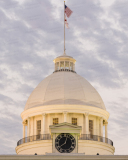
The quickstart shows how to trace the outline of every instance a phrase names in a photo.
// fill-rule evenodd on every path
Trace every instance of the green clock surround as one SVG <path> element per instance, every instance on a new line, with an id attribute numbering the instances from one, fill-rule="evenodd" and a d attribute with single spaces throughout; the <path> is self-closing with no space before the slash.
<path id="1" fill-rule="evenodd" d="M 75 149 L 76 145 L 76 140 L 75 139 L 71 134 L 67 133 L 62 133 L 58 135 L 55 140 L 55 146 L 57 150 L 61 153 L 69 153 L 73 151 Z"/>

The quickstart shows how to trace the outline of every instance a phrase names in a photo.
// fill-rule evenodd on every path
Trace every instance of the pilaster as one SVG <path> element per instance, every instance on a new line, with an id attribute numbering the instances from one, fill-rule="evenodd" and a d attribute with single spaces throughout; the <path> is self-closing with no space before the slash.
<path id="1" fill-rule="evenodd" d="M 69 112 L 65 111 L 63 112 L 64 116 L 64 122 L 67 122 L 67 113 Z"/>
<path id="2" fill-rule="evenodd" d="M 89 117 L 89 112 L 85 112 L 87 113 L 84 113 L 85 117 L 85 134 L 89 134 L 89 120 L 88 115 Z"/>
<path id="3" fill-rule="evenodd" d="M 45 119 L 46 113 L 43 113 L 42 115 L 41 128 L 41 134 L 45 134 Z"/>

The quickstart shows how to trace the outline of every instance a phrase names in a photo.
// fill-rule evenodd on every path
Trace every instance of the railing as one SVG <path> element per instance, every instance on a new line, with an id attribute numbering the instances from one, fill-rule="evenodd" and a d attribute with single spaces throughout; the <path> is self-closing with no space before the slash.
<path id="1" fill-rule="evenodd" d="M 21 144 L 34 141 L 45 140 L 51 140 L 51 135 L 49 134 L 42 134 L 38 135 L 35 135 L 23 138 L 24 139 L 20 139 L 17 143 L 17 146 L 21 145 Z"/>
<path id="2" fill-rule="evenodd" d="M 81 134 L 80 138 L 78 139 L 83 140 L 89 140 L 103 142 L 109 144 L 113 146 L 113 141 L 110 140 L 110 139 L 96 135 L 86 134 Z"/>
<path id="3" fill-rule="evenodd" d="M 77 73 L 75 71 L 68 69 L 58 69 L 60 70 L 55 70 L 53 73 L 55 72 L 66 71 Z"/>
<path id="4" fill-rule="evenodd" d="M 45 140 L 51 140 L 52 139 L 50 134 L 42 134 L 38 135 L 35 135 L 23 138 L 24 139 L 20 139 L 17 143 L 17 146 L 21 145 L 21 144 L 34 141 Z M 103 137 L 95 135 L 87 134 L 81 134 L 81 137 L 80 135 L 79 140 L 89 140 L 103 142 L 109 144 L 113 146 L 113 143 L 110 139 Z"/>

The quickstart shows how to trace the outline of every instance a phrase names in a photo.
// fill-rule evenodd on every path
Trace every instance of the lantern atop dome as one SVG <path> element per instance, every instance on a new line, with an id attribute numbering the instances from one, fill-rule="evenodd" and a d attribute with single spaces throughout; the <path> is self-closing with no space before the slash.
<path id="1" fill-rule="evenodd" d="M 62 71 L 68 71 L 75 72 L 76 74 L 75 69 L 75 64 L 76 60 L 72 57 L 65 54 L 63 54 L 63 55 L 58 57 L 53 60 L 53 61 L 55 64 L 55 72 Z"/>

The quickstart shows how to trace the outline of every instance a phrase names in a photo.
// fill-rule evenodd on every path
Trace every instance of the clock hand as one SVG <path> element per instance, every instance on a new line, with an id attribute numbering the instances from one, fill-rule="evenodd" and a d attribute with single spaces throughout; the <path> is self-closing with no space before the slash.
<path id="1" fill-rule="evenodd" d="M 67 140 L 67 136 L 65 142 L 66 145 Z"/>
<path id="2" fill-rule="evenodd" d="M 65 144 L 67 143 L 65 143 L 60 146 L 60 147 L 64 145 Z"/>
<path id="3" fill-rule="evenodd" d="M 67 138 L 67 136 L 65 141 L 64 144 L 63 143 L 60 147 L 64 145 L 65 143 L 66 145 Z"/>

